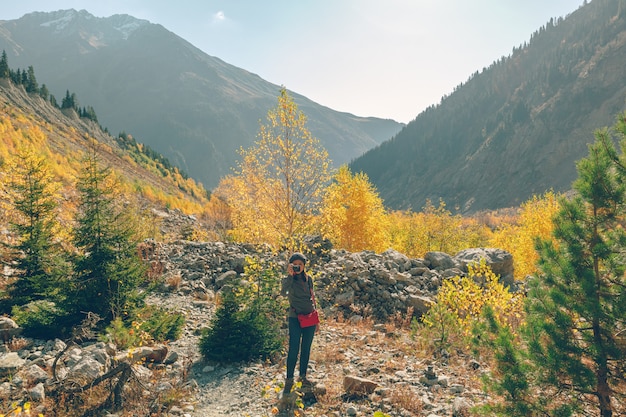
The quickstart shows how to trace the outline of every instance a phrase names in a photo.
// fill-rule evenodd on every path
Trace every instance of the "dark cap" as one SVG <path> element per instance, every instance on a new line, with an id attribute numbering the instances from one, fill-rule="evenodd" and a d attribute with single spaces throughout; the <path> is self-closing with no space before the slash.
<path id="1" fill-rule="evenodd" d="M 290 258 L 289 259 L 289 263 L 293 263 L 295 260 L 299 260 L 305 263 L 307 262 L 307 258 L 301 253 L 295 252 L 297 253 L 292 254 Z"/>

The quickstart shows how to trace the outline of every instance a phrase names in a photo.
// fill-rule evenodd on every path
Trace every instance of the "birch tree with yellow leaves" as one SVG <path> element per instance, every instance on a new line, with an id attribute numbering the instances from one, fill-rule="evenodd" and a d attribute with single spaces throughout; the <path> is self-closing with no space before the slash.
<path id="1" fill-rule="evenodd" d="M 235 240 L 253 243 L 268 243 L 275 247 L 297 248 L 303 236 L 315 232 L 314 216 L 319 210 L 323 191 L 330 179 L 330 160 L 327 152 L 306 127 L 307 118 L 299 109 L 285 88 L 281 88 L 276 107 L 268 111 L 266 123 L 261 125 L 256 142 L 250 149 L 240 151 L 242 159 L 235 174 L 224 179 L 218 187 L 219 194 L 225 196 L 232 210 L 233 236 Z"/>
<path id="2" fill-rule="evenodd" d="M 362 173 L 352 174 L 346 165 L 340 167 L 334 176 L 332 184 L 327 188 L 324 197 L 324 202 L 320 218 L 323 235 L 328 237 L 335 246 L 353 252 L 365 250 L 373 250 L 379 252 L 388 249 L 387 226 L 388 219 L 382 200 L 366 174 Z"/>
<path id="3" fill-rule="evenodd" d="M 539 257 L 535 247 L 536 238 L 549 239 L 554 229 L 553 218 L 560 208 L 560 200 L 564 196 L 550 191 L 549 191 L 540 196 L 534 196 L 522 204 L 518 222 L 509 224 L 505 224 L 496 230 L 490 240 L 490 246 L 501 248 L 513 254 L 515 275 L 517 279 L 522 280 L 527 276 L 537 272 L 537 264 Z"/>

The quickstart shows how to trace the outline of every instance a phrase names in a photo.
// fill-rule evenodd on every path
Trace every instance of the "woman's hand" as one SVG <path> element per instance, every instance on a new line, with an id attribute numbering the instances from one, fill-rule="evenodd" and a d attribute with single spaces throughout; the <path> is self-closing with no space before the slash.
<path id="1" fill-rule="evenodd" d="M 304 263 L 298 260 L 297 260 L 292 263 L 289 263 L 288 266 L 287 271 L 290 276 L 294 276 L 301 273 L 304 273 L 305 269 L 305 267 Z"/>

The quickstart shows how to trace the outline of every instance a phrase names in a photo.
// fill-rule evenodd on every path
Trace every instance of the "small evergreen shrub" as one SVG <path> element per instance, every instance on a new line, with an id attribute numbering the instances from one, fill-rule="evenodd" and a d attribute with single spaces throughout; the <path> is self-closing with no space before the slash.
<path id="1" fill-rule="evenodd" d="M 66 322 L 66 314 L 52 302 L 43 300 L 38 301 L 34 301 L 22 306 L 14 306 L 12 309 L 12 316 L 14 320 L 21 328 L 24 336 L 40 339 L 47 339 L 62 338 L 65 336 Z"/>
<path id="2" fill-rule="evenodd" d="M 173 312 L 157 306 L 145 306 L 135 314 L 134 318 L 125 321 L 118 317 L 112 321 L 105 331 L 105 335 L 100 339 L 112 341 L 119 348 L 124 349 L 152 343 L 178 339 L 182 333 L 185 320 L 182 314 Z"/>
<path id="3" fill-rule="evenodd" d="M 217 310 L 209 328 L 203 332 L 200 342 L 200 352 L 208 360 L 220 362 L 234 362 L 249 361 L 255 359 L 266 359 L 281 348 L 282 342 L 276 324 L 271 322 L 256 308 L 241 309 L 236 296 L 232 292 L 225 295 L 222 303 Z"/>
<path id="4" fill-rule="evenodd" d="M 177 340 L 181 336 L 185 321 L 184 315 L 180 313 L 175 312 L 156 306 L 146 306 L 139 312 L 138 317 L 144 318 L 142 323 L 141 321 L 140 329 L 150 335 L 155 342 L 160 342 Z"/>
<path id="5" fill-rule="evenodd" d="M 126 326 L 122 319 L 118 317 L 110 322 L 105 331 L 105 335 L 99 338 L 102 340 L 114 343 L 118 349 L 127 349 L 131 347 L 138 346 L 141 344 L 141 335 L 136 330 L 131 327 Z"/>
<path id="6" fill-rule="evenodd" d="M 256 359 L 266 359 L 272 356 L 282 348 L 283 340 L 279 330 L 285 316 L 285 307 L 284 300 L 279 296 L 280 282 L 281 275 L 276 265 L 270 264 L 264 265 L 253 259 L 248 259 L 245 269 L 245 279 L 237 286 L 230 291 L 226 291 L 220 304 L 208 328 L 203 331 L 200 342 L 200 351 L 205 359 L 220 362 L 235 362 L 248 361 Z"/>

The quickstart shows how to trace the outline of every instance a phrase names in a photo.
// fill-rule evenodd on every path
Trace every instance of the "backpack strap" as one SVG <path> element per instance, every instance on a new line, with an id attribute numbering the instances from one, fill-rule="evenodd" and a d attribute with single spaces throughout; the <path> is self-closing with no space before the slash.
<path id="1" fill-rule="evenodd" d="M 317 307 L 316 308 L 316 303 L 315 296 L 313 290 L 313 285 L 312 278 L 309 276 L 307 276 L 307 277 L 309 284 L 309 291 L 311 296 L 311 300 L 312 300 L 314 311 Z"/>

